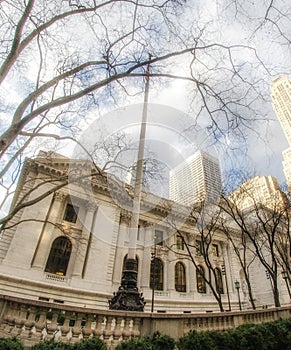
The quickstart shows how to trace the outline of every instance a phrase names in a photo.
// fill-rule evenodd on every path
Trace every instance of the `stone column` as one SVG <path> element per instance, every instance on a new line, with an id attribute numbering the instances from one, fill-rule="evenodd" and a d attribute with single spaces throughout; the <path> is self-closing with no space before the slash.
<path id="1" fill-rule="evenodd" d="M 22 222 L 17 225 L 14 235 L 4 260 L 3 261 L 2 266 L 7 266 L 12 269 L 16 268 L 17 271 L 10 271 L 11 274 L 19 274 L 23 277 L 21 270 L 24 269 L 29 270 L 36 251 L 41 234 L 44 229 L 48 211 L 51 205 L 52 197 L 52 193 L 35 204 L 24 208 L 21 218 Z M 46 192 L 45 191 L 51 188 L 47 186 L 40 186 L 30 195 L 29 199 L 34 199 Z M 40 181 L 36 181 L 36 185 L 38 185 Z"/>
<path id="2" fill-rule="evenodd" d="M 119 231 L 117 240 L 117 244 L 114 264 L 112 280 L 113 284 L 117 287 L 119 286 L 121 282 L 123 263 L 124 256 L 126 251 L 127 253 L 127 249 L 125 250 L 125 241 L 128 240 L 129 232 L 130 217 L 129 213 L 124 210 L 122 210 L 120 214 L 120 218 Z"/>
<path id="3" fill-rule="evenodd" d="M 176 257 L 174 252 L 170 250 L 168 255 L 169 257 L 168 270 L 167 272 L 168 288 L 169 291 L 174 291 L 175 289 L 175 265 L 177 261 L 175 258 L 177 258 Z"/>
<path id="4" fill-rule="evenodd" d="M 222 248 L 222 255 L 224 260 L 226 277 L 228 281 L 228 283 L 229 293 L 234 292 L 234 283 L 233 274 L 233 270 L 230 263 L 228 252 L 228 248 L 226 243 L 223 243 L 221 244 Z M 224 278 L 224 282 L 225 284 L 225 280 Z"/>
<path id="5" fill-rule="evenodd" d="M 66 194 L 62 191 L 58 191 L 54 193 L 54 200 L 53 205 L 51 209 L 49 217 L 49 221 L 53 223 L 59 223 L 61 220 L 61 215 L 62 211 L 61 209 L 64 203 L 65 197 L 66 199 Z"/>
<path id="6" fill-rule="evenodd" d="M 153 241 L 154 233 L 153 229 L 153 225 L 149 224 L 145 226 L 144 245 L 143 258 L 141 264 L 142 262 L 141 273 L 141 289 L 145 288 L 149 288 L 150 282 L 150 277 L 151 257 L 151 246 L 152 248 L 151 241 L 153 245 Z"/>
<path id="7" fill-rule="evenodd" d="M 94 202 L 88 202 L 86 205 L 86 210 L 87 210 L 85 218 L 81 235 L 77 240 L 78 248 L 72 275 L 75 276 L 79 277 L 83 277 L 84 269 L 85 265 L 83 264 L 85 263 L 88 252 L 87 250 L 90 236 L 92 228 L 94 218 L 94 214 L 96 209 L 96 203 Z"/>
<path id="8" fill-rule="evenodd" d="M 53 231 L 57 228 L 53 225 L 61 222 L 61 215 L 63 211 L 62 209 L 66 195 L 63 191 L 58 191 L 54 193 L 53 201 L 48 218 L 49 222 L 44 225 L 41 235 L 38 242 L 32 262 L 32 267 L 36 267 L 42 269 L 44 269 L 49 250 L 50 250 L 50 245 L 48 244 L 53 236 Z"/>

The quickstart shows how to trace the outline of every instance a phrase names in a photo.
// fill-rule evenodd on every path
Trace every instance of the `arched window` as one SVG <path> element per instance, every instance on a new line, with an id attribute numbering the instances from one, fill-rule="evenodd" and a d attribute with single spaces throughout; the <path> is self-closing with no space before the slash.
<path id="1" fill-rule="evenodd" d="M 180 262 L 177 262 L 175 266 L 175 290 L 179 292 L 186 292 L 186 278 L 185 269 L 184 265 Z"/>
<path id="2" fill-rule="evenodd" d="M 151 261 L 150 280 L 150 288 L 156 290 L 163 290 L 163 263 L 159 258 L 155 258 Z"/>
<path id="3" fill-rule="evenodd" d="M 196 273 L 197 289 L 198 293 L 206 293 L 206 284 L 204 279 L 205 273 L 204 269 L 201 265 L 197 266 Z"/>
<path id="4" fill-rule="evenodd" d="M 60 275 L 66 275 L 66 273 L 71 253 L 72 247 L 72 245 L 69 239 L 63 236 L 57 238 L 53 241 L 47 262 L 45 269 L 45 272 L 47 272 Z"/>
<path id="5" fill-rule="evenodd" d="M 222 294 L 224 293 L 223 287 L 222 274 L 219 268 L 215 268 L 214 272 L 215 276 L 215 281 L 216 289 L 217 293 Z"/>

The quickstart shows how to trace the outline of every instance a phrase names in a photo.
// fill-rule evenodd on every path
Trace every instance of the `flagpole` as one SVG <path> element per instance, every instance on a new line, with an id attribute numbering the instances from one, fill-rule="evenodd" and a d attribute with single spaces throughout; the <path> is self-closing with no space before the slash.
<path id="1" fill-rule="evenodd" d="M 133 202 L 132 215 L 130 225 L 130 233 L 128 255 L 128 259 L 136 259 L 136 247 L 138 228 L 140 212 L 141 195 L 142 191 L 143 176 L 144 160 L 145 140 L 147 121 L 148 106 L 149 86 L 149 64 L 147 65 L 146 76 L 145 78 L 146 80 L 144 98 L 141 126 L 140 130 L 139 143 L 137 164 L 136 171 L 136 176 L 134 188 L 134 195 Z M 151 58 L 149 55 L 149 59 Z"/>
<path id="2" fill-rule="evenodd" d="M 109 308 L 117 310 L 138 311 L 144 311 L 144 307 L 145 303 L 141 293 L 139 293 L 137 286 L 137 277 L 138 271 L 137 271 L 136 248 L 140 211 L 143 176 L 145 142 L 148 108 L 149 84 L 150 61 L 147 66 L 145 80 L 146 80 L 141 125 L 139 139 L 138 155 L 135 180 L 134 188 L 134 192 L 130 225 L 130 231 L 128 253 L 125 263 L 121 284 L 117 292 L 111 300 L 109 300 Z M 149 62 L 151 58 L 151 55 L 149 55 Z"/>

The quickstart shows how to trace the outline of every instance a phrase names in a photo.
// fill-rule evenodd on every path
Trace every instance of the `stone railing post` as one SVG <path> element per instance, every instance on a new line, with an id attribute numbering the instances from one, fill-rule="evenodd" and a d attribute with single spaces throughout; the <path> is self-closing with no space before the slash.
<path id="1" fill-rule="evenodd" d="M 74 343 L 80 341 L 82 339 L 83 339 L 82 327 L 81 324 L 84 317 L 84 314 L 82 313 L 78 313 L 76 317 L 76 320 L 74 325 L 72 329 L 73 334 L 72 343 Z"/>
<path id="2" fill-rule="evenodd" d="M 52 318 L 51 320 L 47 320 L 47 327 L 46 325 L 47 334 L 45 338 L 48 340 L 53 339 L 56 332 L 58 328 L 57 327 L 57 322 L 58 314 L 54 309 Z"/>

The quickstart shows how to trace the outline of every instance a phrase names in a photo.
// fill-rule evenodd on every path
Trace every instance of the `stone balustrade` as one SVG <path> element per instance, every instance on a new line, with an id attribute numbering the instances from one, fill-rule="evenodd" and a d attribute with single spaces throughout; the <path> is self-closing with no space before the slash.
<path id="1" fill-rule="evenodd" d="M 21 339 L 27 348 L 41 340 L 53 338 L 57 341 L 72 343 L 91 337 L 96 336 L 105 341 L 109 349 L 114 349 L 117 344 L 132 337 L 138 337 L 152 333 L 157 330 L 177 339 L 192 329 L 199 331 L 214 330 L 226 330 L 247 323 L 259 323 L 273 321 L 278 319 L 291 317 L 291 306 L 278 308 L 243 311 L 188 314 L 149 313 L 114 311 L 110 310 L 106 311 L 82 307 L 76 308 L 68 305 L 39 301 L 35 301 L 5 296 L 0 297 L 0 337 L 11 337 L 15 336 Z"/>

